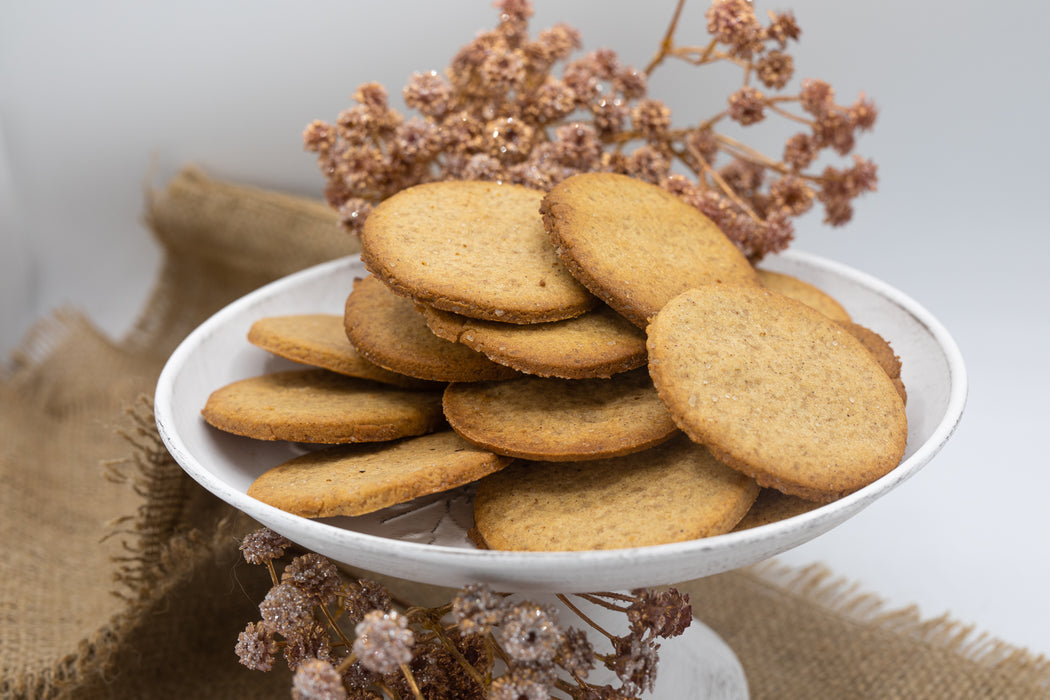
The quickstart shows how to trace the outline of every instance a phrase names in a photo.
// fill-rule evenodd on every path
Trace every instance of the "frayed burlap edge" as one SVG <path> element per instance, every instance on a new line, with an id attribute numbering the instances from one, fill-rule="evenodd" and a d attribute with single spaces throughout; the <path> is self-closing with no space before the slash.
<path id="1" fill-rule="evenodd" d="M 858 624 L 874 627 L 932 646 L 984 668 L 1009 676 L 1019 684 L 1050 690 L 1050 658 L 1017 647 L 980 630 L 974 625 L 961 622 L 947 613 L 931 618 L 924 618 L 916 605 L 899 608 L 889 608 L 880 596 L 864 590 L 860 583 L 838 575 L 822 564 L 794 567 L 772 560 L 747 568 L 747 574 L 774 587 L 783 594 L 801 599 Z"/>

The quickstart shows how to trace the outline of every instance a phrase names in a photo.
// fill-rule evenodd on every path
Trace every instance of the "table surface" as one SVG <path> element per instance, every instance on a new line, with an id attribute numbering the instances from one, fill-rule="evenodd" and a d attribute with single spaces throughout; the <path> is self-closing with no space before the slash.
<path id="1" fill-rule="evenodd" d="M 971 382 L 968 406 L 956 436 L 925 470 L 843 526 L 779 558 L 792 566 L 818 562 L 894 607 L 916 604 L 925 618 L 947 614 L 983 632 L 1050 657 L 1050 556 L 1050 520 L 1044 507 L 1050 479 L 1041 433 L 1050 422 L 1050 336 L 1045 279 L 1050 250 L 1044 206 L 1050 145 L 1037 122 L 1050 111 L 1046 76 L 1026 77 L 1024 52 L 1042 45 L 1035 33 L 1050 20 L 1050 5 L 1028 1 L 1025 22 L 976 0 L 915 4 L 902 0 L 865 4 L 800 0 L 790 4 L 805 34 L 794 54 L 801 75 L 825 77 L 847 101 L 863 89 L 883 110 L 874 132 L 861 138 L 858 151 L 880 163 L 880 192 L 859 201 L 855 221 L 843 229 L 827 229 L 814 214 L 800 221 L 795 247 L 865 270 L 917 299 L 949 329 L 963 352 Z M 0 27 L 0 165 L 0 352 L 9 353 L 33 320 L 64 304 L 81 308 L 114 338 L 123 335 L 141 308 L 159 266 L 159 251 L 142 224 L 144 180 L 159 186 L 179 167 L 193 161 L 219 177 L 310 194 L 320 192 L 320 177 L 298 141 L 301 128 L 314 118 L 333 120 L 357 84 L 376 79 L 395 91 L 413 71 L 441 68 L 458 45 L 495 20 L 488 2 L 330 3 L 324 10 L 331 21 L 317 23 L 318 10 L 297 14 L 293 2 L 260 9 L 247 1 L 224 4 L 221 11 L 197 1 L 174 7 L 91 7 L 71 2 L 26 3 L 7 9 Z M 644 66 L 671 12 L 642 14 L 628 0 L 612 0 L 599 17 L 590 4 L 538 3 L 533 30 L 564 20 L 580 28 L 586 47 L 613 46 L 625 61 Z M 666 99 L 677 115 L 709 115 L 720 109 L 702 90 L 679 90 L 689 73 L 673 65 L 651 80 L 650 94 Z M 700 6 L 685 18 L 701 27 Z M 389 52 L 392 34 L 403 48 Z M 973 36 L 983 48 L 975 57 Z"/>

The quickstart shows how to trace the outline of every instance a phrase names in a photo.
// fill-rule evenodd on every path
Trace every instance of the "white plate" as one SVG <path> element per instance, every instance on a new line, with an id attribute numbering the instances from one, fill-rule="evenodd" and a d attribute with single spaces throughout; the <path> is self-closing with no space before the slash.
<path id="1" fill-rule="evenodd" d="M 312 520 L 288 514 L 245 495 L 249 485 L 261 472 L 302 452 L 297 445 L 256 441 L 223 433 L 206 425 L 199 413 L 210 392 L 232 381 L 291 365 L 247 343 L 246 333 L 254 320 L 269 315 L 315 312 L 341 313 L 354 277 L 366 274 L 360 260 L 347 258 L 323 264 L 272 283 L 227 306 L 190 334 L 171 356 L 160 377 L 155 396 L 156 419 L 164 443 L 183 469 L 210 492 L 295 542 L 339 562 L 404 579 L 449 586 L 484 580 L 504 590 L 565 592 L 625 589 L 671 583 L 713 574 L 761 561 L 809 540 L 842 523 L 915 473 L 941 449 L 956 427 L 966 399 L 966 375 L 959 349 L 941 324 L 913 300 L 885 284 L 856 270 L 810 255 L 790 251 L 765 262 L 767 268 L 792 274 L 825 290 L 845 306 L 856 321 L 884 335 L 903 360 L 902 377 L 908 391 L 909 440 L 903 463 L 880 480 L 846 497 L 802 515 L 765 526 L 699 540 L 640 548 L 581 552 L 530 553 L 475 550 L 465 535 L 471 521 L 469 488 L 361 517 Z"/>

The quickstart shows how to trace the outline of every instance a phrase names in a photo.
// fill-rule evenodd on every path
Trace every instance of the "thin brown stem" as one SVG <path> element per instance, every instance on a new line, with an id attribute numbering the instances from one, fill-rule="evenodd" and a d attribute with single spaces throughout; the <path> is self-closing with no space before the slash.
<path id="1" fill-rule="evenodd" d="M 746 145 L 739 141 L 723 134 L 715 134 L 716 140 L 724 147 L 735 155 L 742 156 L 765 167 L 781 172 L 786 172 L 787 170 L 784 164 L 773 160 L 759 151 Z"/>
<path id="2" fill-rule="evenodd" d="M 272 559 L 266 559 L 266 565 L 268 570 L 272 581 L 275 586 L 279 584 L 279 579 L 276 572 Z"/>
<path id="3" fill-rule="evenodd" d="M 557 594 L 557 598 L 568 607 L 587 624 L 612 641 L 615 637 L 599 625 L 576 606 L 563 594 Z"/>
<path id="4" fill-rule="evenodd" d="M 673 49 L 673 43 L 674 35 L 677 29 L 677 25 L 684 7 L 686 0 L 677 0 L 676 6 L 667 30 L 657 52 L 644 70 L 645 75 L 649 76 L 656 67 L 662 63 L 667 56 Z"/>
<path id="5" fill-rule="evenodd" d="M 485 688 L 485 681 L 477 670 L 463 655 L 447 635 L 439 620 L 432 618 L 420 622 L 425 628 L 435 633 L 442 645 L 457 661 L 463 668 L 463 669 L 480 687 Z"/>
<path id="6" fill-rule="evenodd" d="M 772 111 L 785 118 L 810 126 L 814 125 L 814 121 L 788 111 L 774 104 L 775 99 L 770 99 L 766 101 L 767 107 Z"/>
<path id="7" fill-rule="evenodd" d="M 582 593 L 577 595 L 587 601 L 613 611 L 620 612 L 624 612 L 629 608 L 618 606 L 601 598 L 590 594 Z"/>
<path id="8" fill-rule="evenodd" d="M 415 700 L 424 700 L 424 699 L 415 680 L 414 676 L 406 663 L 400 664 L 400 669 L 412 693 Z"/>
<path id="9" fill-rule="evenodd" d="M 352 647 L 352 643 L 345 635 L 330 612 L 325 604 L 319 603 L 318 607 L 329 624 L 341 641 L 348 649 Z"/>

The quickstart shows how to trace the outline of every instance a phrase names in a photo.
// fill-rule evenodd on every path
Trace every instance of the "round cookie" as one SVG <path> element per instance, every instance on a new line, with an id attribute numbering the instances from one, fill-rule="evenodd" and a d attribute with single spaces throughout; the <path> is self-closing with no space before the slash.
<path id="1" fill-rule="evenodd" d="M 895 354 L 890 345 L 881 335 L 866 327 L 852 322 L 843 322 L 839 323 L 864 345 L 878 363 L 886 372 L 893 382 L 895 387 L 903 401 L 907 402 L 907 393 L 901 378 L 902 365 L 899 357 Z"/>
<path id="2" fill-rule="evenodd" d="M 479 482 L 474 504 L 475 530 L 487 548 L 502 550 L 552 551 L 575 551 L 649 546 L 716 535 L 731 530 L 752 504 L 760 490 L 753 480 L 717 461 L 708 450 L 682 436 L 659 446 L 627 456 L 583 462 L 517 462 Z"/>
<path id="3" fill-rule="evenodd" d="M 678 295 L 655 317 L 648 330 L 649 369 L 655 385 L 678 425 L 694 440 L 708 446 L 719 459 L 753 477 L 764 486 L 812 500 L 827 501 L 859 489 L 898 465 L 906 447 L 907 427 L 904 405 L 889 377 L 859 341 L 837 323 L 804 304 L 766 289 L 724 285 L 701 287 Z"/>
<path id="4" fill-rule="evenodd" d="M 747 513 L 733 529 L 738 531 L 773 523 L 816 509 L 823 504 L 783 493 L 772 488 L 764 488 L 760 492 L 756 500 Z"/>
<path id="5" fill-rule="evenodd" d="M 646 363 L 645 333 L 604 304 L 595 309 L 572 319 L 538 324 L 511 324 L 473 319 L 425 306 L 421 308 L 428 327 L 441 338 L 461 343 L 499 363 L 525 373 L 546 377 L 573 379 L 609 377 L 617 373 L 640 367 Z"/>
<path id="6" fill-rule="evenodd" d="M 443 409 L 450 426 L 471 443 L 500 454 L 527 459 L 574 461 L 621 455 L 642 450 L 665 441 L 678 433 L 677 427 L 657 394 L 644 368 L 605 379 L 570 380 L 530 377 L 498 382 L 450 384 L 444 392 Z"/>
<path id="7" fill-rule="evenodd" d="M 578 315 L 595 306 L 595 299 L 569 274 L 552 250 L 538 211 L 544 193 L 517 185 L 472 181 L 444 181 L 410 187 L 381 202 L 368 217 L 361 233 L 362 259 L 369 270 L 396 292 L 438 308 L 472 317 L 515 323 L 529 323 L 559 320 Z"/>
<path id="8" fill-rule="evenodd" d="M 248 495 L 281 509 L 305 517 L 354 516 L 372 512 L 425 495 L 445 491 L 481 478 L 506 466 L 511 460 L 474 447 L 449 430 L 393 442 L 366 445 L 340 446 L 306 454 L 271 469 L 259 476 L 248 489 Z"/>
<path id="9" fill-rule="evenodd" d="M 466 346 L 439 338 L 429 330 L 423 317 L 411 300 L 398 296 L 392 292 L 373 275 L 356 281 L 346 303 L 344 313 L 345 332 L 350 342 L 361 355 L 373 363 L 387 370 L 419 379 L 444 382 L 459 381 L 479 381 L 519 376 L 512 368 L 498 364 Z"/>
<path id="10" fill-rule="evenodd" d="M 261 318 L 252 324 L 248 334 L 248 341 L 269 352 L 293 361 L 330 370 L 338 373 L 407 388 L 443 388 L 438 384 L 416 379 L 381 368 L 360 356 L 350 343 L 346 335 L 343 317 L 336 314 L 300 314 Z"/>
<path id="11" fill-rule="evenodd" d="M 308 369 L 270 373 L 234 382 L 211 393 L 202 412 L 204 419 L 213 426 L 230 433 L 262 440 L 284 440 L 309 443 L 335 444 L 339 443 L 382 441 L 431 432 L 443 424 L 440 393 L 401 389 L 318 369 Z"/>
<path id="12" fill-rule="evenodd" d="M 756 272 L 741 251 L 701 212 L 656 185 L 622 175 L 610 173 L 583 173 L 567 178 L 549 191 L 541 208 L 545 226 L 559 258 L 591 292 L 642 329 L 650 317 L 674 296 L 693 287 L 717 283 L 758 286 Z"/>
<path id="13" fill-rule="evenodd" d="M 851 318 L 847 311 L 832 297 L 817 287 L 795 277 L 787 274 L 761 269 L 756 269 L 758 279 L 762 286 L 802 302 L 816 309 L 834 320 L 849 322 Z"/>

